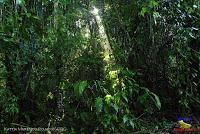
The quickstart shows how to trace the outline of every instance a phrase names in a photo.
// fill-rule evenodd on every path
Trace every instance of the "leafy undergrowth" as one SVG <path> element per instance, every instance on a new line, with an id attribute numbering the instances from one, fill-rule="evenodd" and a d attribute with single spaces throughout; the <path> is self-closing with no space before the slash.
<path id="1" fill-rule="evenodd" d="M 88 0 L 0 0 L 0 97 L 0 129 L 20 126 L 52 128 L 57 127 L 62 127 L 66 128 L 66 133 L 112 133 L 170 133 L 170 131 L 177 122 L 177 117 L 178 113 L 184 117 L 191 116 L 193 126 L 199 126 L 200 93 L 199 84 L 200 34 L 200 0 L 194 0 Z M 189 115 L 186 111 L 190 111 Z"/>

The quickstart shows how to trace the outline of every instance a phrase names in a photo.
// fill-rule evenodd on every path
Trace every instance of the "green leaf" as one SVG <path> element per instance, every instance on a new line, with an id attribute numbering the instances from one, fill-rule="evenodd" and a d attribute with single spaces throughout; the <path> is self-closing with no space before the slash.
<path id="1" fill-rule="evenodd" d="M 150 1 L 150 6 L 153 7 L 157 7 L 159 5 L 157 1 L 153 0 Z"/>
<path id="2" fill-rule="evenodd" d="M 125 93 L 123 93 L 122 96 L 127 103 L 128 101 L 128 99 Z"/>
<path id="3" fill-rule="evenodd" d="M 28 19 L 31 15 L 31 13 L 26 13 L 26 17 L 27 15 Z"/>
<path id="4" fill-rule="evenodd" d="M 25 1 L 23 0 L 16 0 L 16 4 L 19 4 L 20 5 L 25 3 Z"/>
<path id="5" fill-rule="evenodd" d="M 154 19 L 155 18 L 161 17 L 159 13 L 160 12 L 153 12 Z"/>
<path id="6" fill-rule="evenodd" d="M 97 112 L 101 112 L 103 107 L 103 99 L 100 97 L 98 97 L 95 102 L 95 105 Z"/>
<path id="7" fill-rule="evenodd" d="M 86 88 L 87 86 L 87 81 L 81 81 L 79 84 L 79 92 L 81 95 Z"/>
<path id="8" fill-rule="evenodd" d="M 106 95 L 105 98 L 105 100 L 108 104 L 110 102 L 113 97 L 110 95 Z"/>
<path id="9" fill-rule="evenodd" d="M 112 105 L 116 112 L 120 111 L 119 110 L 119 108 L 117 104 L 113 104 L 115 105 Z"/>
<path id="10" fill-rule="evenodd" d="M 134 124 L 132 120 L 129 121 L 131 122 L 129 122 L 132 127 L 133 128 L 134 128 Z"/>
<path id="11" fill-rule="evenodd" d="M 193 32 L 189 32 L 189 35 L 190 37 L 195 39 L 195 36 L 191 33 Z"/>
<path id="12" fill-rule="evenodd" d="M 123 123 L 125 123 L 129 120 L 128 115 L 124 115 L 123 118 Z"/>
<path id="13" fill-rule="evenodd" d="M 159 97 L 155 94 L 151 92 L 151 95 L 153 95 L 156 107 L 160 110 L 161 106 L 161 103 Z"/>
<path id="14" fill-rule="evenodd" d="M 111 121 L 111 117 L 112 119 L 111 115 L 107 114 L 105 115 L 104 116 L 102 124 L 104 125 L 105 129 L 106 128 L 110 125 Z"/>
<path id="15" fill-rule="evenodd" d="M 81 96 L 86 88 L 87 86 L 87 81 L 82 81 L 80 82 L 75 84 L 74 87 L 74 91 L 77 96 Z"/>
<path id="16" fill-rule="evenodd" d="M 143 104 L 148 100 L 146 99 L 150 96 L 149 95 L 146 91 L 146 93 L 138 97 L 138 101 L 142 104 Z"/>
<path id="17" fill-rule="evenodd" d="M 149 10 L 145 7 L 143 7 L 140 13 L 140 15 L 144 17 L 145 13 L 149 12 L 147 11 Z"/>
<path id="18" fill-rule="evenodd" d="M 48 95 L 47 94 L 47 99 L 53 99 L 54 97 L 54 96 L 50 91 Z"/>
<path id="19" fill-rule="evenodd" d="M 131 71 L 127 68 L 121 71 L 121 72 L 123 75 L 124 76 L 132 77 L 136 75 L 136 72 Z"/>
<path id="20" fill-rule="evenodd" d="M 62 89 L 62 91 L 65 87 L 65 83 L 64 82 L 60 82 L 59 85 L 59 89 Z"/>

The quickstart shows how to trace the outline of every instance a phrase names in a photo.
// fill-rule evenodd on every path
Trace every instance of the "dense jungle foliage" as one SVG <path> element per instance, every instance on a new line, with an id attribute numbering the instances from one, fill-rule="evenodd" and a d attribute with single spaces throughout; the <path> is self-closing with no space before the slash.
<path id="1" fill-rule="evenodd" d="M 163 132 L 170 133 L 173 124 L 177 121 L 177 117 L 192 117 L 192 123 L 200 127 L 200 75 L 200 45 L 200 0 L 0 0 L 0 134 L 13 133 L 6 128 L 62 128 L 61 131 L 26 131 L 26 133 L 59 133 L 68 134 L 83 133 L 87 134 L 94 133 L 161 133 Z M 19 131 L 14 133 L 25 133 Z"/>

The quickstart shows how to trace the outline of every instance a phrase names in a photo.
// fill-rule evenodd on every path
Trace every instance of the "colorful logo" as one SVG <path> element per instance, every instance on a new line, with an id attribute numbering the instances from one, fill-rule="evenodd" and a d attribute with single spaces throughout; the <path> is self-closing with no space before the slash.
<path id="1" fill-rule="evenodd" d="M 199 129 L 192 126 L 192 125 L 186 122 L 192 121 L 192 117 L 187 118 L 179 117 L 178 120 L 178 126 L 177 126 L 173 128 L 173 133 L 183 133 L 188 132 L 190 133 L 195 132 L 193 133 L 198 132 L 199 132 Z"/>
<path id="2" fill-rule="evenodd" d="M 178 116 L 178 121 L 182 120 L 186 122 L 188 121 L 192 121 L 192 117 L 187 118 L 179 117 Z"/>

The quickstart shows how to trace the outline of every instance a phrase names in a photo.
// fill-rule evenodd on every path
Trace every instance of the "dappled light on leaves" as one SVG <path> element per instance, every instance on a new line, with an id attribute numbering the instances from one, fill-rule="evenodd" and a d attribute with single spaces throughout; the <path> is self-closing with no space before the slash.
<path id="1" fill-rule="evenodd" d="M 190 130 L 198 132 L 200 118 L 198 114 L 200 108 L 199 71 L 199 52 L 200 36 L 199 32 L 200 20 L 200 4 L 199 0 L 192 0 L 188 1 L 180 0 L 145 0 L 126 0 L 122 1 L 118 0 L 111 1 L 93 0 L 91 1 L 85 0 L 0 0 L 0 122 L 0 134 L 15 133 L 34 133 L 32 128 L 37 129 L 40 134 L 44 129 L 48 133 L 78 134 L 97 133 L 109 133 L 113 134 L 124 133 L 172 133 L 175 131 L 188 131 Z M 20 132 L 14 130 L 20 128 Z M 186 121 L 187 116 L 190 120 Z"/>

